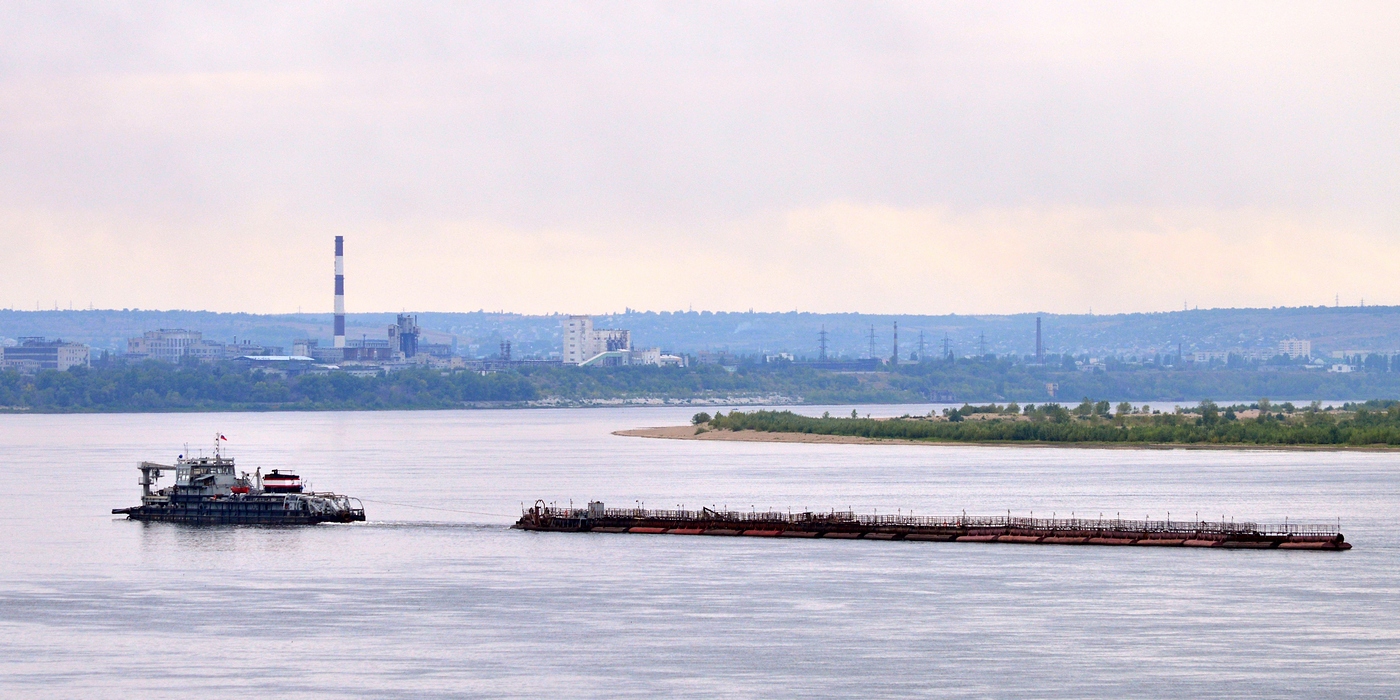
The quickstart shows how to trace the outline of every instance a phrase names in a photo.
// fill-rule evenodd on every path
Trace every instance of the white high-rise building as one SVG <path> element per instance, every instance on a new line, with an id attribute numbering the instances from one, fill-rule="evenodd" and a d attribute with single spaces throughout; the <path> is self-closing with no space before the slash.
<path id="1" fill-rule="evenodd" d="M 1292 358 L 1302 357 L 1307 358 L 1311 357 L 1311 343 L 1309 340 L 1287 339 L 1279 342 L 1278 351 L 1280 355 L 1286 355 Z"/>
<path id="2" fill-rule="evenodd" d="M 569 316 L 562 322 L 563 330 L 562 363 L 568 365 L 576 365 L 581 364 L 602 353 L 616 351 L 631 351 L 630 331 L 617 329 L 594 329 L 591 316 Z"/>

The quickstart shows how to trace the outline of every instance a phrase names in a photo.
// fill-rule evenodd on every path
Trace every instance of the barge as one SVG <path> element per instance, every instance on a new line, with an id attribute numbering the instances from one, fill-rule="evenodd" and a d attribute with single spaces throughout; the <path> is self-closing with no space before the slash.
<path id="1" fill-rule="evenodd" d="M 600 502 L 590 502 L 586 508 L 561 508 L 539 501 L 525 510 L 512 528 L 531 531 L 845 539 L 1061 545 L 1131 546 L 1340 551 L 1351 549 L 1337 526 L 1295 524 L 1266 525 L 1250 522 L 1095 519 L 1026 518 L 1007 516 L 968 516 L 858 515 L 849 511 L 787 513 L 719 511 L 703 507 L 700 511 L 682 510 L 610 509 Z"/>
<path id="2" fill-rule="evenodd" d="M 359 500 L 338 494 L 306 491 L 299 475 L 275 470 L 264 476 L 259 468 L 254 474 L 236 474 L 234 458 L 222 456 L 218 448 L 219 435 L 213 457 L 187 457 L 182 454 L 173 466 L 141 461 L 138 467 L 143 492 L 141 505 L 111 510 L 113 514 L 125 515 L 132 520 L 211 525 L 237 524 L 250 525 L 310 525 L 325 522 L 347 523 L 365 520 L 365 512 Z M 163 472 L 175 472 L 175 484 L 161 489 L 154 489 Z"/>

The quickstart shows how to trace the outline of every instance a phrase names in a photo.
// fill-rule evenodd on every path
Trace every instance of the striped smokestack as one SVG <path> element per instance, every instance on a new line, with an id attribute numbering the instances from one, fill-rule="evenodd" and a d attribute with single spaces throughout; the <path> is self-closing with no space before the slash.
<path id="1" fill-rule="evenodd" d="M 335 236 L 334 312 L 334 348 L 345 348 L 345 323 L 343 245 L 343 236 Z"/>

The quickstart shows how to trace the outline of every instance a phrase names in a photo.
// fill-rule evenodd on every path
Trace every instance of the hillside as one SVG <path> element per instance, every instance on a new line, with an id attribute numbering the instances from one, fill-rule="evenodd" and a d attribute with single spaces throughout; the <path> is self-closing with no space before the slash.
<path id="1" fill-rule="evenodd" d="M 631 329 L 636 346 L 659 347 L 675 352 L 724 351 L 744 355 L 779 351 L 810 358 L 818 353 L 818 332 L 825 326 L 832 356 L 861 357 L 869 353 L 869 329 L 875 327 L 877 356 L 891 355 L 892 323 L 899 322 L 901 356 L 916 351 L 922 331 L 928 355 L 940 354 L 945 333 L 952 353 L 961 356 L 980 351 L 983 335 L 988 353 L 1029 355 L 1034 349 L 1035 314 L 944 316 L 738 312 L 628 312 L 594 317 L 598 326 Z M 1310 339 L 1316 353 L 1344 350 L 1400 351 L 1400 307 L 1381 307 L 1315 307 L 1259 309 L 1219 309 L 1116 315 L 1042 315 L 1045 352 L 1101 355 L 1171 353 L 1180 345 L 1183 351 L 1273 347 L 1284 338 Z M 156 328 L 189 328 L 221 341 L 243 340 L 289 348 L 296 337 L 330 338 L 330 314 L 268 315 L 190 311 L 113 310 L 77 311 L 0 311 L 0 337 L 49 336 L 85 342 L 98 349 L 122 350 L 127 337 Z M 517 357 L 558 352 L 561 316 L 478 312 L 462 313 L 419 312 L 419 322 L 431 342 L 456 342 L 468 356 L 492 356 L 502 340 L 511 340 Z M 393 313 L 348 314 L 348 336 L 383 337 Z"/>

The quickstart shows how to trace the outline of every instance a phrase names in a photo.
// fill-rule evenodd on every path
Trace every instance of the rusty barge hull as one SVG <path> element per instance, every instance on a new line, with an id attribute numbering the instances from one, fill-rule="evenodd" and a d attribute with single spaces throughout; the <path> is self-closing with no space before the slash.
<path id="1" fill-rule="evenodd" d="M 1214 548 L 1231 549 L 1268 549 L 1314 551 L 1343 551 L 1352 548 L 1338 528 L 1301 524 L 1267 525 L 1227 522 L 1134 521 L 1118 519 L 1060 519 L 962 516 L 938 517 L 895 515 L 857 515 L 851 512 L 759 513 L 726 512 L 704 509 L 699 511 L 552 507 L 538 501 L 511 527 L 527 531 L 747 537 L 849 539 L 1056 545 Z"/>

